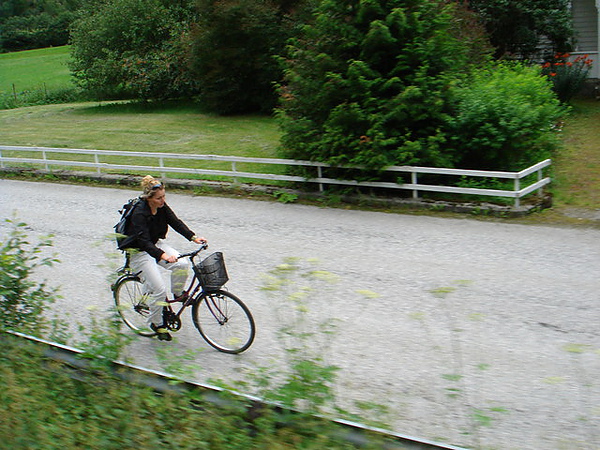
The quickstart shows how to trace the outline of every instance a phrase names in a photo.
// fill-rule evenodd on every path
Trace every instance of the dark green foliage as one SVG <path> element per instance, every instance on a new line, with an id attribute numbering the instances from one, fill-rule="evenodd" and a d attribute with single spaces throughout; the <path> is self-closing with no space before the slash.
<path id="1" fill-rule="evenodd" d="M 72 71 L 78 84 L 98 97 L 130 97 L 144 99 L 160 99 L 184 96 L 194 91 L 194 85 L 187 70 L 185 48 L 187 41 L 187 31 L 193 18 L 193 5 L 185 0 L 178 2 L 163 2 L 159 0 L 111 0 L 90 4 L 73 26 L 72 35 Z"/>
<path id="2" fill-rule="evenodd" d="M 549 157 L 558 146 L 557 123 L 565 111 L 552 92 L 550 82 L 541 75 L 539 69 L 516 64 L 499 64 L 477 72 L 470 80 L 454 90 L 456 105 L 454 114 L 448 117 L 449 140 L 457 159 L 456 165 L 461 168 L 518 171 Z"/>
<path id="3" fill-rule="evenodd" d="M 295 2 L 285 2 L 279 7 L 276 2 L 268 0 L 198 0 L 199 20 L 194 32 L 192 65 L 200 90 L 198 99 L 202 105 L 211 111 L 223 114 L 254 112 L 271 112 L 276 102 L 276 95 L 273 83 L 281 80 L 281 71 L 275 58 L 283 49 L 286 40 L 292 32 L 292 23 L 285 8 L 291 8 Z"/>
<path id="4" fill-rule="evenodd" d="M 316 10 L 313 22 L 305 26 L 303 34 L 291 43 L 285 63 L 285 81 L 280 88 L 282 105 L 279 114 L 284 132 L 282 143 L 285 156 L 298 159 L 320 160 L 334 164 L 363 164 L 373 169 L 390 165 L 415 164 L 441 166 L 453 164 L 442 149 L 447 137 L 441 128 L 449 112 L 445 96 L 453 81 L 467 65 L 468 48 L 458 36 L 455 4 L 438 1 L 410 0 L 355 0 L 351 1 L 323 0 Z"/>
<path id="5" fill-rule="evenodd" d="M 69 26 L 75 17 L 75 13 L 80 4 L 80 0 L 36 0 L 32 1 L 16 0 L 3 0 L 0 6 L 0 51 L 14 51 L 65 45 L 69 38 Z"/>
<path id="6" fill-rule="evenodd" d="M 479 14 L 483 23 L 489 34 L 491 43 L 496 49 L 494 56 L 524 59 L 530 59 L 536 55 L 542 43 L 550 45 L 549 53 L 569 51 L 571 46 L 574 33 L 570 8 L 570 0 L 469 0 L 469 6 Z"/>

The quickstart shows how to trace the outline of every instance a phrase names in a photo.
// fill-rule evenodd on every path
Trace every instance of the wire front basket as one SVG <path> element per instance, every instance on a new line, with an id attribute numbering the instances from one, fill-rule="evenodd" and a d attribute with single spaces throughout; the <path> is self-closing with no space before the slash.
<path id="1" fill-rule="evenodd" d="M 220 252 L 215 252 L 204 259 L 193 267 L 194 272 L 205 291 L 215 291 L 220 289 L 229 280 L 226 268 L 223 254 Z"/>

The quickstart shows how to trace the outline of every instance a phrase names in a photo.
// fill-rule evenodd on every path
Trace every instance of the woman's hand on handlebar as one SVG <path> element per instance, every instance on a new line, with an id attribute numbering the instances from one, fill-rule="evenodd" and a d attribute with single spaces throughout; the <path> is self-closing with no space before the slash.
<path id="1" fill-rule="evenodd" d="M 207 240 L 205 238 L 201 237 L 194 237 L 196 238 L 192 241 L 199 245 L 207 244 Z"/>
<path id="2" fill-rule="evenodd" d="M 169 263 L 173 263 L 177 262 L 178 258 L 177 256 L 173 255 L 168 255 L 167 253 L 164 253 L 161 255 L 161 259 Z"/>

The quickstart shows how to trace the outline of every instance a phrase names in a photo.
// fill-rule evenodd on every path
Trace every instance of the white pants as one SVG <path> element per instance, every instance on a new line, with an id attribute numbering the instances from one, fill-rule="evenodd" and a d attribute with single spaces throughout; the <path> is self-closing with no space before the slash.
<path id="1" fill-rule="evenodd" d="M 150 314 L 148 318 L 149 325 L 152 323 L 158 326 L 162 324 L 162 308 L 165 304 L 165 300 L 167 296 L 167 283 L 163 276 L 164 270 L 169 270 L 171 274 L 170 279 L 171 291 L 175 297 L 180 295 L 185 287 L 185 283 L 187 279 L 189 271 L 189 264 L 187 260 L 181 259 L 174 263 L 168 263 L 162 259 L 158 264 L 155 259 L 146 252 L 141 251 L 136 253 L 132 253 L 130 257 L 130 267 L 134 274 L 138 272 L 144 286 L 145 293 L 148 294 L 148 305 L 150 308 Z M 170 255 L 178 256 L 180 253 L 159 239 L 156 245 L 166 253 Z"/>

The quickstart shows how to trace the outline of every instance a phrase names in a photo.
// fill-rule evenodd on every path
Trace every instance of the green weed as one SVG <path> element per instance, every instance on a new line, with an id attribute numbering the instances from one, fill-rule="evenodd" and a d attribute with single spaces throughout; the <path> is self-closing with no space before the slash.
<path id="1" fill-rule="evenodd" d="M 299 195 L 288 192 L 279 190 L 273 193 L 273 196 L 280 202 L 285 204 L 290 203 L 294 203 L 298 200 L 298 196 Z"/>

